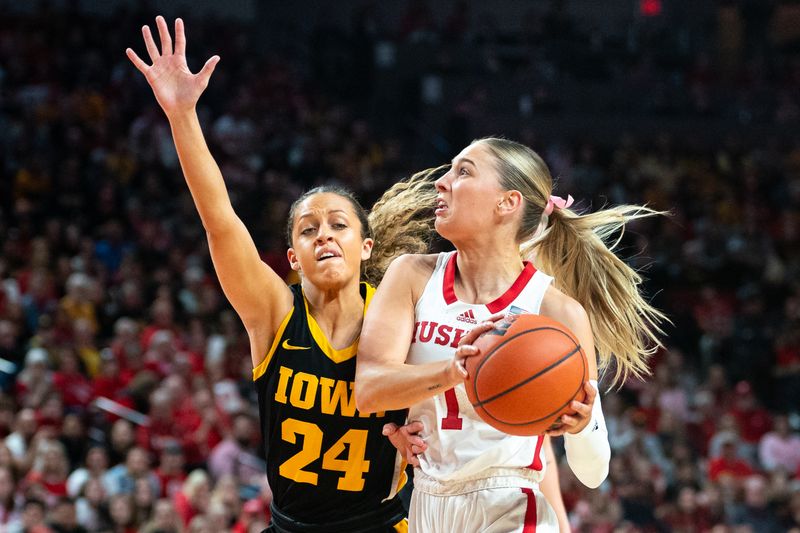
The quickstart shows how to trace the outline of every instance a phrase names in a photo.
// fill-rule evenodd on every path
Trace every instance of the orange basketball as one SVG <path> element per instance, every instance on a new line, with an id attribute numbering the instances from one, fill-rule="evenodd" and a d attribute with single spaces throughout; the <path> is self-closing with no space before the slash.
<path id="1" fill-rule="evenodd" d="M 586 357 L 575 335 L 565 325 L 539 314 L 510 315 L 493 330 L 482 335 L 475 343 L 482 353 L 465 361 L 469 376 L 465 382 L 466 391 L 475 410 L 486 423 L 507 434 L 529 436 L 543 434 L 562 414 L 571 412 L 570 403 L 575 398 L 584 399 L 583 385 L 588 379 L 588 366 Z"/>

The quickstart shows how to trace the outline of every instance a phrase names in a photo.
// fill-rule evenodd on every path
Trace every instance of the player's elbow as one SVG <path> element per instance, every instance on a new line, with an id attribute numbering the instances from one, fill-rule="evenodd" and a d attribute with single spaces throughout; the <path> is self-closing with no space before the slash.
<path id="1" fill-rule="evenodd" d="M 360 385 L 358 381 L 356 381 L 355 391 L 356 407 L 359 412 L 364 414 L 368 414 L 376 412 L 379 410 L 377 404 L 377 395 L 372 393 L 369 386 Z"/>
<path id="2" fill-rule="evenodd" d="M 374 383 L 374 380 L 370 379 L 368 371 L 360 363 L 356 374 L 354 390 L 356 407 L 359 412 L 365 414 L 373 413 L 380 410 L 378 405 L 380 393 Z"/>
<path id="3" fill-rule="evenodd" d="M 594 489 L 600 486 L 607 477 L 609 472 L 610 456 L 610 447 L 602 447 L 593 454 L 591 453 L 581 459 L 577 468 L 572 468 L 580 482 L 589 488 Z"/>
<path id="4" fill-rule="evenodd" d="M 593 489 L 599 487 L 608 476 L 611 453 L 605 431 L 590 432 L 580 437 L 565 435 L 565 447 L 568 464 L 578 480 L 586 486 Z"/>
<path id="5" fill-rule="evenodd" d="M 599 487 L 608 476 L 609 468 L 608 460 L 603 464 L 601 463 L 598 468 L 588 471 L 576 476 L 582 484 L 591 489 L 595 489 Z"/>

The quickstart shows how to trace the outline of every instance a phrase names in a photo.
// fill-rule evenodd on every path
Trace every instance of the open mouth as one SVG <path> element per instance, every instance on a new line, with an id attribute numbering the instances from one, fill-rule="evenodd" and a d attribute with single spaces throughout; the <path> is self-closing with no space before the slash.
<path id="1" fill-rule="evenodd" d="M 341 257 L 341 255 L 337 253 L 329 251 L 318 254 L 317 261 L 324 261 L 329 259 Z"/>

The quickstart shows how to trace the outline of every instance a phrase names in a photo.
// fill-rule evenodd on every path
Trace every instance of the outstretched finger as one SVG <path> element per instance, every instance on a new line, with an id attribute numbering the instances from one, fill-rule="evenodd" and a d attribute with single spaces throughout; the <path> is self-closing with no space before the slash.
<path id="1" fill-rule="evenodd" d="M 161 51 L 162 55 L 172 55 L 172 39 L 166 22 L 163 16 L 156 16 L 156 22 L 158 29 L 160 37 L 161 43 Z"/>
<path id="2" fill-rule="evenodd" d="M 143 74 L 146 74 L 146 70 L 150 67 L 130 48 L 126 48 L 126 54 L 127 56 L 138 70 Z"/>
<path id="3" fill-rule="evenodd" d="M 146 25 L 142 27 L 142 31 L 147 51 L 149 55 L 152 62 L 155 62 L 160 56 L 158 49 L 154 40 L 149 26 Z"/>
<path id="4" fill-rule="evenodd" d="M 208 81 L 216 66 L 216 65 L 220 60 L 219 56 L 215 55 L 210 58 L 207 61 L 200 72 L 199 71 L 198 76 L 204 85 L 207 85 Z"/>
<path id="5" fill-rule="evenodd" d="M 183 22 L 181 18 L 177 18 L 175 22 L 175 49 L 174 51 L 176 55 L 185 55 L 185 47 L 186 43 L 184 26 Z"/>

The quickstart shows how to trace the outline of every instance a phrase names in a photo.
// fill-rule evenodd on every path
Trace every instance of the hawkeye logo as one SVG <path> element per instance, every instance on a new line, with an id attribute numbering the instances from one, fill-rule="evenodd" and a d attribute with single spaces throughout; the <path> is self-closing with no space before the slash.
<path id="1" fill-rule="evenodd" d="M 311 347 L 307 347 L 290 345 L 288 339 L 287 339 L 282 342 L 282 347 L 287 350 L 307 350 Z"/>

